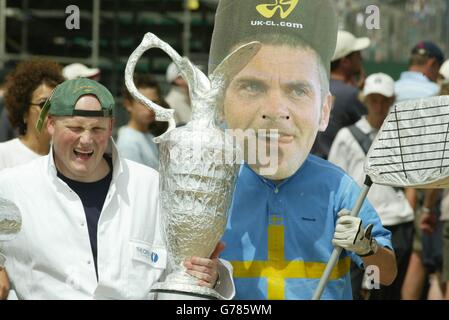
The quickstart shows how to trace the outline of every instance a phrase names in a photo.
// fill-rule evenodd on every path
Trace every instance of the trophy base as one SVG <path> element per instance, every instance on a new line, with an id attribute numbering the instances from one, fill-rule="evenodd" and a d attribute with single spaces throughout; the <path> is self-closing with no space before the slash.
<path id="1" fill-rule="evenodd" d="M 224 300 L 224 297 L 219 294 L 216 290 L 206 287 L 199 286 L 197 285 L 187 284 L 169 283 L 165 282 L 163 283 L 157 283 L 151 288 L 151 292 L 168 294 L 166 299 L 173 300 L 194 300 L 196 297 L 200 300 L 204 299 L 211 300 Z"/>

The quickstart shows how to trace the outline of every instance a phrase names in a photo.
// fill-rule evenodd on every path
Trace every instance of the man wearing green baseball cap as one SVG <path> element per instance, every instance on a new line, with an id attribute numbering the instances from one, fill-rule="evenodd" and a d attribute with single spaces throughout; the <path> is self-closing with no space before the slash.
<path id="1" fill-rule="evenodd" d="M 219 0 L 210 52 L 209 69 L 210 74 L 233 48 L 252 41 L 262 42 L 262 48 L 247 65 L 226 85 L 222 113 L 228 128 L 254 133 L 246 135 L 245 163 L 239 173 L 227 228 L 223 240 L 227 244 L 222 256 L 233 264 L 237 299 L 311 299 L 335 244 L 345 249 L 322 296 L 326 299 L 352 299 L 349 260 L 355 261 L 360 267 L 374 265 L 379 268 L 379 279 L 382 284 L 390 284 L 395 277 L 396 268 L 389 231 L 383 228 L 376 212 L 369 203 L 365 203 L 358 218 L 349 216 L 347 209 L 352 209 L 360 191 L 358 185 L 341 170 L 326 161 L 309 154 L 318 131 L 324 131 L 327 127 L 332 101 L 329 91 L 330 62 L 335 49 L 337 32 L 337 18 L 333 0 Z M 267 161 L 260 159 L 260 150 L 270 150 L 269 157 L 278 156 L 275 171 L 267 170 Z M 250 137 L 257 137 L 257 149 L 251 151 Z"/>
<path id="2" fill-rule="evenodd" d="M 111 172 L 105 152 L 112 133 L 114 110 L 114 98 L 106 88 L 98 82 L 84 78 L 66 81 L 62 84 L 56 87 L 51 97 L 43 107 L 37 125 L 37 130 L 42 130 L 47 111 L 50 116 L 47 126 L 53 141 L 53 151 L 55 163 L 58 170 L 62 175 L 75 181 L 88 182 L 98 181 L 106 176 Z M 92 130 L 92 134 L 88 134 L 88 130 Z M 92 141 L 83 140 L 88 139 Z"/>
<path id="3" fill-rule="evenodd" d="M 50 154 L 26 165 L 5 170 L 0 173 L 0 197 L 11 201 L 17 205 L 22 215 L 22 229 L 17 238 L 0 246 L 0 252 L 7 257 L 6 270 L 19 299 L 139 299 L 154 298 L 150 293 L 151 286 L 164 276 L 167 260 L 166 246 L 160 230 L 158 172 L 148 167 L 120 158 L 111 138 L 114 112 L 114 100 L 110 92 L 98 82 L 82 78 L 66 81 L 57 86 L 43 108 L 37 126 L 38 130 L 48 130 L 53 139 Z M 209 259 L 194 257 L 186 261 L 186 270 L 198 278 L 200 285 L 214 287 L 219 274 L 223 288 L 217 283 L 216 289 L 224 296 L 231 298 L 233 294 L 229 270 L 217 260 L 221 244 Z M 108 145 L 112 150 L 112 157 L 106 152 Z"/>

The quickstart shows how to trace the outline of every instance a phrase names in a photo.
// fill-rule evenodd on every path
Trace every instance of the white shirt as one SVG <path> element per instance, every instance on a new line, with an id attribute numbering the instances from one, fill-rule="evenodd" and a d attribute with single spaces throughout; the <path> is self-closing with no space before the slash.
<path id="1" fill-rule="evenodd" d="M 413 210 L 402 191 L 396 191 L 393 187 L 373 184 L 368 194 L 368 198 L 378 213 L 384 226 L 393 226 L 402 223 L 413 221 L 414 217 Z M 364 164 L 366 156 L 361 147 L 348 128 L 341 128 L 332 144 L 329 155 L 328 160 L 340 167 L 345 171 L 362 187 L 366 176 L 364 170 Z M 372 138 L 374 139 L 378 131 L 371 127 L 364 116 L 355 124 L 365 134 L 370 133 Z"/>
<path id="2" fill-rule="evenodd" d="M 185 91 L 182 87 L 172 86 L 172 88 L 168 94 L 165 99 L 168 104 L 171 108 L 175 110 L 175 114 L 174 114 L 177 125 L 182 125 L 186 124 L 191 120 L 192 112 L 189 95 Z"/>
<path id="3" fill-rule="evenodd" d="M 151 285 L 163 278 L 167 262 L 167 251 L 160 231 L 159 197 L 159 177 L 155 170 L 128 160 L 118 159 L 116 148 L 113 144 L 113 178 L 98 223 L 98 282 L 96 276 L 84 209 L 80 199 L 57 175 L 52 153 L 27 164 L 0 172 L 0 196 L 15 202 L 22 214 L 22 229 L 16 239 L 0 245 L 0 249 L 7 257 L 6 267 L 12 286 L 20 299 L 140 299 L 155 298 L 150 292 Z M 220 280 L 228 283 L 224 287 L 229 291 L 220 293 L 230 299 L 234 293 L 230 270 L 220 265 Z"/>
<path id="4" fill-rule="evenodd" d="M 15 138 L 5 142 L 0 143 L 0 170 L 13 167 L 19 165 L 27 163 L 41 156 L 30 149 L 24 144 L 22 142 L 19 138 Z M 10 290 L 9 294 L 8 299 L 15 299 L 17 298 L 14 290 Z M 0 265 L 4 265 L 5 261 L 5 258 L 1 256 L 0 252 Z"/>
<path id="5" fill-rule="evenodd" d="M 21 142 L 19 138 L 16 138 L 5 142 L 0 143 L 0 170 L 7 168 L 14 167 L 14 166 L 24 164 L 41 156 L 30 149 Z"/>

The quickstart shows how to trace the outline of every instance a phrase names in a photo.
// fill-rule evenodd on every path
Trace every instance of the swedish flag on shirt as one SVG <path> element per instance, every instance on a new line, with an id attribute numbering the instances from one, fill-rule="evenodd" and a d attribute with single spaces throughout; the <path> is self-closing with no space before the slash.
<path id="1" fill-rule="evenodd" d="M 278 185 L 258 175 L 246 165 L 242 166 L 238 179 L 231 209 L 230 219 L 223 240 L 227 244 L 222 256 L 233 264 L 237 299 L 311 299 L 333 249 L 332 241 L 337 214 L 343 208 L 352 208 L 360 191 L 355 182 L 341 170 L 328 162 L 310 155 L 305 162 L 295 174 Z M 349 271 L 351 258 L 361 266 L 362 261 L 356 254 L 344 252 L 332 273 L 322 299 L 352 299 L 351 286 Z M 369 203 L 365 202 L 361 209 L 360 216 L 365 225 L 374 223 L 373 234 L 380 245 L 391 247 L 391 233 L 383 228 L 377 214 Z"/>

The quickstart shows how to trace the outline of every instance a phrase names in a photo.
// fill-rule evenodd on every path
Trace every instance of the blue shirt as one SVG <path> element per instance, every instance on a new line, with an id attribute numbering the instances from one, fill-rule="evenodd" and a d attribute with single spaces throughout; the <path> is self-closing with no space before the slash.
<path id="1" fill-rule="evenodd" d="M 435 96 L 439 94 L 440 88 L 437 84 L 429 80 L 426 76 L 421 73 L 417 72 L 408 71 L 406 72 L 402 72 L 398 81 L 396 81 L 395 86 L 396 101 L 398 102 L 406 100 L 425 98 Z"/>
<path id="2" fill-rule="evenodd" d="M 236 292 L 236 299 L 311 299 L 321 276 L 333 250 L 332 241 L 338 212 L 343 208 L 352 209 L 361 190 L 354 181 L 339 168 L 324 160 L 310 155 L 295 174 L 278 185 L 258 175 L 245 164 L 241 169 L 237 182 L 227 227 L 223 239 L 226 244 L 222 257 L 233 263 Z M 350 252 L 343 251 L 339 261 L 323 294 L 322 299 L 352 299 L 351 284 L 349 270 L 351 258 L 358 264 L 362 265 L 361 258 Z M 371 205 L 366 200 L 360 213 L 364 226 L 374 223 L 373 234 L 380 245 L 391 247 L 391 233 L 383 228 L 377 214 Z"/>
<path id="3" fill-rule="evenodd" d="M 150 133 L 143 133 L 127 126 L 123 126 L 118 130 L 117 147 L 121 156 L 125 158 L 153 168 L 153 169 L 158 170 L 159 164 L 159 151 L 157 145 L 153 142 L 154 136 Z"/>

